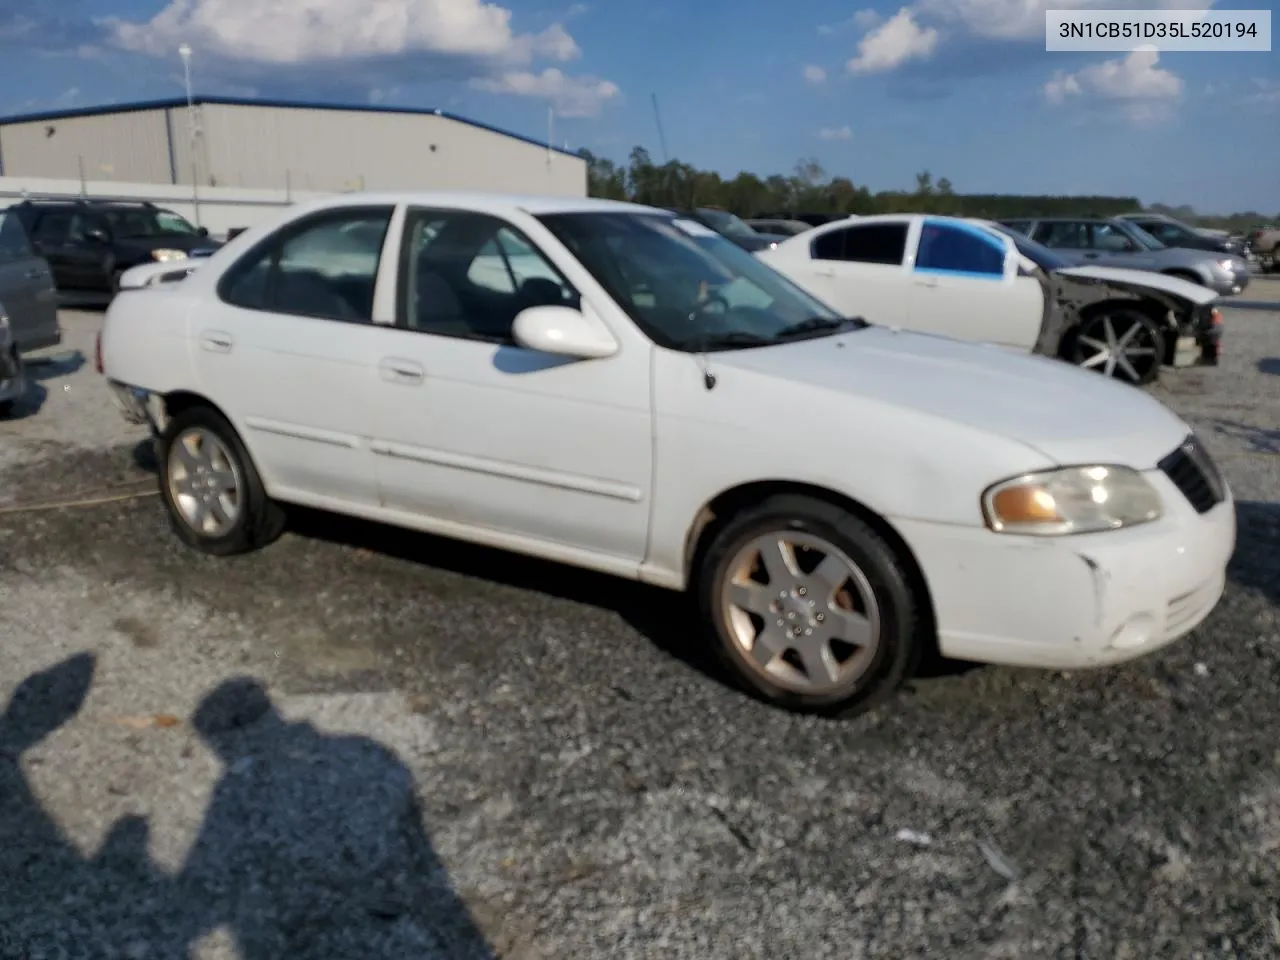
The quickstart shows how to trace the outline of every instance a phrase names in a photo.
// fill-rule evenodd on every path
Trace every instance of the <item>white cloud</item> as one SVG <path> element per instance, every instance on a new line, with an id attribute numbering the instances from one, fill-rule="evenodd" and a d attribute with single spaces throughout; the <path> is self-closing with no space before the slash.
<path id="1" fill-rule="evenodd" d="M 822 85 L 827 79 L 827 74 L 826 70 L 819 66 L 813 65 L 806 65 L 803 70 L 804 79 L 810 84 L 816 86 Z"/>
<path id="2" fill-rule="evenodd" d="M 877 25 L 881 22 L 881 16 L 875 9 L 865 8 L 857 11 L 851 19 L 851 23 L 856 27 L 863 30 L 868 30 Z"/>
<path id="3" fill-rule="evenodd" d="M 200 51 L 221 58 L 275 65 L 291 65 L 356 58 L 381 58 L 423 53 L 527 63 L 536 57 L 566 62 L 581 56 L 578 45 L 559 23 L 537 34 L 516 34 L 511 27 L 511 11 L 483 0 L 279 0 L 254 6 L 242 0 L 173 0 L 149 21 L 139 23 L 108 17 L 101 22 L 118 46 L 156 56 L 173 57 L 179 44 L 185 42 Z"/>
<path id="4" fill-rule="evenodd" d="M 918 0 L 912 9 L 924 19 L 946 25 L 958 25 L 975 36 L 998 40 L 1028 40 L 1045 37 L 1046 10 L 1107 10 L 1116 8 L 1114 0 Z M 1154 10 L 1207 10 L 1213 5 L 1213 0 L 1146 0 L 1133 7 Z"/>
<path id="5" fill-rule="evenodd" d="M 1086 66 L 1072 74 L 1060 70 L 1043 86 L 1043 93 L 1051 104 L 1060 105 L 1074 98 L 1118 103 L 1123 117 L 1135 123 L 1152 123 L 1168 118 L 1184 91 L 1184 82 L 1175 74 L 1159 66 L 1159 53 L 1155 47 L 1143 47 L 1120 59 L 1108 60 Z"/>
<path id="6" fill-rule="evenodd" d="M 1255 88 L 1248 98 L 1248 102 L 1270 106 L 1280 106 L 1280 81 L 1263 78 L 1254 78 L 1252 82 Z"/>
<path id="7" fill-rule="evenodd" d="M 589 5 L 582 3 L 573 3 L 567 10 L 565 14 L 565 19 L 570 19 L 582 16 L 590 11 Z"/>
<path id="8" fill-rule="evenodd" d="M 848 62 L 847 69 L 853 73 L 872 73 L 889 71 L 911 60 L 930 58 L 938 45 L 939 33 L 935 28 L 919 26 L 909 7 L 903 7 L 898 13 L 868 33 L 859 43 L 857 56 Z"/>
<path id="9" fill-rule="evenodd" d="M 843 126 L 838 128 L 824 128 L 819 131 L 818 135 L 820 139 L 831 141 L 844 141 L 851 140 L 853 136 L 852 129 L 848 126 Z"/>
<path id="10" fill-rule="evenodd" d="M 597 115 L 605 104 L 620 95 L 619 87 L 611 82 L 592 77 L 568 77 L 556 68 L 548 68 L 539 74 L 527 71 L 508 72 L 496 78 L 478 78 L 471 81 L 472 88 L 491 93 L 509 94 L 546 99 L 562 117 L 588 117 Z"/>
<path id="11" fill-rule="evenodd" d="M 835 24 L 825 24 L 818 27 L 819 35 L 830 36 L 849 28 L 855 28 L 861 31 L 865 31 L 881 22 L 881 15 L 873 9 L 865 8 L 857 11 L 848 19 Z"/>

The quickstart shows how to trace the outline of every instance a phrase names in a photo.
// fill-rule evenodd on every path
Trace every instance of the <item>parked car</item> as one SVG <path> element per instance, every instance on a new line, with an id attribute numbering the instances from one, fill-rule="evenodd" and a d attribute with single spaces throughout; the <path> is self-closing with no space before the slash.
<path id="1" fill-rule="evenodd" d="M 98 364 L 126 415 L 156 432 L 160 496 L 177 536 L 190 547 L 219 557 L 264 547 L 284 529 L 286 504 L 302 504 L 466 540 L 692 593 L 719 658 L 745 687 L 768 701 L 802 711 L 864 710 L 898 688 L 928 647 L 964 659 L 1061 669 L 1107 665 L 1147 654 L 1190 632 L 1219 602 L 1237 530 L 1231 491 L 1187 424 L 1150 396 L 1051 360 L 866 324 L 843 316 L 707 226 L 656 209 L 605 200 L 434 194 L 340 194 L 289 207 L 276 222 L 212 256 L 183 279 L 123 291 L 106 312 Z M 468 280 L 474 262 L 509 237 L 536 253 L 544 268 L 503 293 Z M 351 227 L 371 245 L 358 273 L 323 257 L 328 241 Z"/>
<path id="2" fill-rule="evenodd" d="M 753 218 L 746 221 L 749 226 L 757 232 L 789 237 L 805 232 L 812 228 L 812 225 L 801 220 L 781 219 Z"/>
<path id="3" fill-rule="evenodd" d="M 845 219 L 850 215 L 842 213 L 820 213 L 797 211 L 777 211 L 757 214 L 760 218 L 778 220 L 793 220 L 806 223 L 810 226 L 819 226 L 837 220 Z"/>
<path id="4" fill-rule="evenodd" d="M 1115 218 L 1046 218 L 1025 220 L 1000 220 L 1003 224 L 1056 251 L 1070 261 L 1158 272 L 1182 278 L 1206 286 L 1223 296 L 1241 293 L 1250 283 L 1250 269 L 1245 259 L 1231 255 L 1168 247 L 1132 222 Z"/>
<path id="5" fill-rule="evenodd" d="M 49 266 L 34 250 L 18 217 L 8 209 L 0 211 L 0 416 L 7 416 L 16 402 L 25 394 L 27 385 L 23 359 L 25 353 L 56 345 L 61 342 L 56 295 Z"/>
<path id="6" fill-rule="evenodd" d="M 147 202 L 129 203 L 118 200 L 26 200 L 11 208 L 22 221 L 37 251 L 49 262 L 59 292 L 110 296 L 118 289 L 120 277 L 126 269 L 145 263 L 174 261 L 211 255 L 220 245 L 202 228 L 197 228 L 180 215 Z"/>
<path id="7" fill-rule="evenodd" d="M 1011 230 L 989 222 L 937 216 L 894 214 L 859 218 L 820 226 L 757 256 L 842 313 L 882 325 L 993 343 L 1019 351 L 1060 358 L 1131 383 L 1144 384 L 1156 379 L 1163 364 L 1217 363 L 1221 327 L 1213 291 L 1177 278 L 1118 268 L 1078 267 Z"/>
<path id="8" fill-rule="evenodd" d="M 742 248 L 750 252 L 771 248 L 786 238 L 786 235 L 770 234 L 757 232 L 739 217 L 726 211 L 709 208 L 696 208 L 692 210 L 683 210 L 673 209 L 669 212 L 697 221 L 729 239 Z"/>
<path id="9" fill-rule="evenodd" d="M 1244 259 L 1246 255 L 1246 246 L 1240 239 L 1232 237 L 1224 231 L 1217 233 L 1198 229 L 1167 215 L 1140 212 L 1120 215 L 1116 218 L 1133 223 L 1168 247 L 1194 249 L 1226 254 Z"/>
<path id="10" fill-rule="evenodd" d="M 1250 248 L 1258 259 L 1261 269 L 1267 273 L 1280 271 L 1280 226 L 1270 225 L 1260 225 L 1252 230 L 1249 236 Z"/>

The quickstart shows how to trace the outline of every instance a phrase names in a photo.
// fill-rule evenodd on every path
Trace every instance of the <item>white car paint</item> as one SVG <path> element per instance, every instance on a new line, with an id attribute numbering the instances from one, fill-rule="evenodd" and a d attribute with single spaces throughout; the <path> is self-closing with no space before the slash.
<path id="1" fill-rule="evenodd" d="M 1036 266 L 1020 254 L 1010 237 L 979 219 L 899 214 L 835 221 L 788 240 L 775 249 L 758 253 L 758 257 L 848 315 L 859 316 L 875 323 L 1031 351 L 1036 343 L 1045 309 L 1040 285 L 1034 277 L 1020 274 Z M 966 225 L 980 229 L 1005 250 L 1004 271 L 999 277 L 979 279 L 952 271 L 922 271 L 917 267 L 918 247 L 924 221 Z M 814 242 L 827 233 L 881 223 L 907 224 L 909 233 L 901 265 L 824 261 L 813 258 Z M 1194 305 L 1204 305 L 1219 298 L 1215 291 L 1179 278 L 1148 271 L 1083 265 L 1055 271 L 1064 276 L 1105 281 L 1140 295 L 1145 290 L 1162 291 Z"/>
<path id="2" fill-rule="evenodd" d="M 385 204 L 396 208 L 381 255 L 370 324 L 330 321 L 231 307 L 216 292 L 218 281 L 245 248 L 239 237 L 179 283 L 122 291 L 107 312 L 101 343 L 104 372 L 121 397 L 140 391 L 153 399 L 181 390 L 205 396 L 228 414 L 274 498 L 517 551 L 675 589 L 689 586 L 689 546 L 708 504 L 727 491 L 764 480 L 809 485 L 855 501 L 899 535 L 924 575 L 943 653 L 960 658 L 1058 668 L 1100 665 L 1140 656 L 1183 636 L 1205 618 L 1219 599 L 1236 535 L 1231 494 L 1201 516 L 1156 465 L 1192 432 L 1176 415 L 1144 393 L 1054 361 L 939 337 L 874 328 L 781 345 L 695 354 L 655 344 L 536 215 L 543 213 L 609 211 L 659 215 L 655 210 L 607 201 L 470 195 L 346 194 L 291 207 L 276 225 L 346 205 Z M 406 207 L 466 209 L 499 217 L 524 233 L 582 297 L 576 342 L 593 344 L 576 358 L 521 347 L 429 334 L 396 325 L 399 252 Z M 1141 472 L 1163 501 L 1161 518 L 1127 529 L 1060 537 L 999 534 L 986 526 L 979 500 L 990 484 L 1030 472 L 1083 463 L 1119 464 Z"/>

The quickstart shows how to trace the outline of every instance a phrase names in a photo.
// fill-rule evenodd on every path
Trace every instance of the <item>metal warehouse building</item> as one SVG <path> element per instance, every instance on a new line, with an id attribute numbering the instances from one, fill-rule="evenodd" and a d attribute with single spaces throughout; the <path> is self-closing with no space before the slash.
<path id="1" fill-rule="evenodd" d="M 585 161 L 565 151 L 441 111 L 377 107 L 348 107 L 288 102 L 202 97 L 189 108 L 185 98 L 0 118 L 0 175 L 136 183 L 217 186 L 307 191 L 423 189 L 476 190 L 582 196 L 588 191 Z"/>

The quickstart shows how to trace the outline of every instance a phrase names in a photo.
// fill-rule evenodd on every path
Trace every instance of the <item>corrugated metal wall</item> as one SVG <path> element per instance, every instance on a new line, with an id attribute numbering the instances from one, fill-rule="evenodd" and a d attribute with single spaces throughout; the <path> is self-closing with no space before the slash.
<path id="1" fill-rule="evenodd" d="M 196 167 L 201 185 L 308 191 L 439 189 L 586 196 L 587 166 L 579 158 L 442 116 L 299 108 L 205 104 L 196 106 Z M 6 124 L 0 128 L 0 161 L 7 176 L 78 179 L 82 174 L 87 180 L 190 185 L 193 175 L 191 125 L 186 107 Z"/>
<path id="2" fill-rule="evenodd" d="M 6 176 L 77 179 L 135 182 L 171 183 L 171 172 L 164 110 L 149 110 L 103 115 L 7 124 L 0 128 L 0 156 Z"/>
<path id="3" fill-rule="evenodd" d="M 585 197 L 587 187 L 585 162 L 573 157 L 546 148 L 443 117 L 426 114 L 400 114 L 334 110 L 205 104 L 198 107 L 202 136 L 198 144 L 200 180 L 222 186 L 325 191 L 358 189 L 381 190 L 412 189 L 490 190 Z M 190 139 L 185 111 L 174 111 L 173 121 L 176 174 L 179 183 L 191 182 Z"/>

